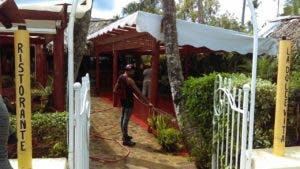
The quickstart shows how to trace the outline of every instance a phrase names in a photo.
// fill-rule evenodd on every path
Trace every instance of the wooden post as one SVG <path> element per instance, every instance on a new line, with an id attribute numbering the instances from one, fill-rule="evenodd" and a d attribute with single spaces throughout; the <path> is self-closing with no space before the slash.
<path id="1" fill-rule="evenodd" d="M 54 63 L 54 82 L 53 99 L 54 108 L 58 111 L 64 111 L 65 109 L 65 70 L 64 63 L 65 65 L 64 51 L 64 32 L 62 29 L 58 29 L 54 39 L 54 57 L 53 55 Z"/>
<path id="2" fill-rule="evenodd" d="M 36 60 L 36 64 L 35 62 L 36 67 L 34 68 L 36 68 L 35 72 L 36 76 L 36 81 L 42 85 L 43 86 L 45 86 L 47 82 L 47 63 L 45 55 L 44 56 L 43 45 L 41 44 L 35 46 Z"/>
<path id="3" fill-rule="evenodd" d="M 95 59 L 96 64 L 95 62 L 96 66 L 96 74 L 95 72 L 96 80 L 96 90 L 97 96 L 99 94 L 100 84 L 100 76 L 99 78 L 100 73 L 99 70 L 100 72 L 99 65 L 99 59 L 100 61 L 99 57 L 100 57 L 98 53 L 95 53 L 96 61 Z"/>
<path id="4" fill-rule="evenodd" d="M 158 81 L 159 65 L 159 61 L 160 47 L 158 42 L 154 41 L 152 52 L 152 58 L 151 63 L 152 61 L 151 68 L 151 76 L 150 93 L 150 102 L 155 106 L 157 105 L 158 89 Z"/>
<path id="5" fill-rule="evenodd" d="M 118 58 L 119 52 L 115 50 L 113 52 L 113 81 L 112 85 L 113 89 L 111 90 L 113 90 L 115 85 L 117 81 L 118 75 Z M 117 102 L 117 97 L 113 92 L 113 106 L 117 106 L 118 100 Z"/>
<path id="6" fill-rule="evenodd" d="M 183 50 L 182 58 L 183 56 L 184 58 L 184 79 L 187 79 L 189 72 L 189 55 L 190 53 L 189 49 L 190 49 L 189 47 L 185 47 Z"/>
<path id="7" fill-rule="evenodd" d="M 291 59 L 291 41 L 284 38 L 284 39 L 279 42 L 279 46 L 278 67 L 277 83 L 276 100 L 275 118 L 274 131 L 273 152 L 274 155 L 279 156 L 284 156 L 285 154 L 286 131 L 287 123 L 288 102 L 289 88 L 290 67 Z"/>
<path id="8" fill-rule="evenodd" d="M 0 94 L 2 95 L 3 94 L 2 91 L 2 57 L 0 54 Z"/>
<path id="9" fill-rule="evenodd" d="M 25 26 L 18 26 L 18 30 L 14 31 L 14 43 L 15 65 L 15 73 L 16 103 L 16 125 L 18 142 L 17 144 L 18 150 L 17 148 L 18 156 L 18 169 L 32 169 L 32 125 L 31 121 L 32 117 L 31 104 L 31 99 L 30 64 L 30 38 L 29 31 L 27 31 Z"/>

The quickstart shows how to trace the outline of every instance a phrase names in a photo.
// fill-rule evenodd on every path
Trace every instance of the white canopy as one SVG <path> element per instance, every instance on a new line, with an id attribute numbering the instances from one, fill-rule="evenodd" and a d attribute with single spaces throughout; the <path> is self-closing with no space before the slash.
<path id="1" fill-rule="evenodd" d="M 1 5 L 7 0 L 0 0 L 0 5 Z"/>
<path id="2" fill-rule="evenodd" d="M 205 47 L 215 51 L 219 51 L 236 52 L 243 54 L 252 53 L 253 42 L 253 38 L 247 34 L 235 31 L 212 26 L 190 22 L 182 20 L 177 19 L 178 44 L 181 46 L 190 45 L 197 48 L 201 47 Z M 162 16 L 139 11 L 137 12 L 117 21 L 98 31 L 88 36 L 88 39 L 93 39 L 115 29 L 120 28 L 127 26 L 135 26 L 137 32 L 147 32 L 159 41 L 164 42 L 163 34 L 160 30 Z M 275 39 L 269 38 L 259 38 L 259 43 L 258 54 L 262 54 L 277 55 L 278 43 Z"/>
<path id="3" fill-rule="evenodd" d="M 60 24 L 60 23 L 54 20 L 35 20 L 25 19 L 25 25 L 27 26 L 27 30 L 31 33 L 52 34 L 56 34 L 56 26 Z M 53 1 L 49 1 L 37 3 L 27 4 L 17 4 L 18 8 L 20 9 L 36 11 L 40 11 L 59 12 L 63 9 L 62 5 L 58 5 L 60 4 L 69 2 L 69 0 L 55 0 Z M 91 8 L 92 4 L 92 0 L 80 0 L 79 3 L 76 14 L 76 17 L 79 18 L 83 17 L 86 11 L 87 11 Z M 0 32 L 14 32 L 19 24 L 14 24 L 13 22 L 13 27 L 9 29 L 5 28 L 0 22 Z M 70 12 L 71 8 L 70 4 L 68 7 L 68 12 Z M 0 5 L 6 1 L 0 0 Z M 87 2 L 85 3 L 82 5 L 83 2 Z"/>

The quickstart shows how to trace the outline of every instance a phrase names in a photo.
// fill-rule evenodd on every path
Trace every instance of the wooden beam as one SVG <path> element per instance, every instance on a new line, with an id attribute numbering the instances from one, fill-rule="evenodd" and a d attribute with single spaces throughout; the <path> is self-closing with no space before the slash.
<path id="1" fill-rule="evenodd" d="M 14 38 L 13 36 L 5 35 L 0 35 L 0 44 L 13 44 L 14 42 Z M 30 40 L 30 44 L 43 44 L 45 43 L 45 39 L 39 38 L 32 38 L 31 36 Z"/>
<path id="2" fill-rule="evenodd" d="M 141 36 L 143 36 L 149 34 L 144 32 L 143 33 L 139 33 L 135 31 L 131 31 L 127 32 L 124 32 L 124 34 L 122 34 L 115 36 L 111 36 L 108 38 L 104 38 L 106 37 L 101 38 L 101 36 L 95 41 L 95 45 L 97 46 L 111 43 L 120 41 L 129 39 Z"/>
<path id="3" fill-rule="evenodd" d="M 127 32 L 131 30 L 120 28 L 116 28 L 118 29 L 114 29 L 114 30 Z"/>
<path id="4" fill-rule="evenodd" d="M 22 16 L 21 14 L 20 16 L 19 10 L 14 0 L 7 0 L 3 2 L 0 7 L 0 15 L 2 14 L 3 17 L 9 20 L 10 23 L 25 23 L 25 21 Z M 5 24 L 7 24 L 6 22 Z"/>
<path id="5" fill-rule="evenodd" d="M 58 4 L 63 6 L 61 12 L 60 10 L 60 15 L 62 19 L 62 29 L 65 29 L 66 28 L 68 23 L 67 24 L 68 20 L 68 15 L 67 10 L 69 5 L 72 5 L 70 4 L 65 3 L 61 4 Z"/>
<path id="6" fill-rule="evenodd" d="M 131 26 L 125 25 L 124 28 L 130 30 L 136 30 L 136 26 L 135 25 Z"/>
<path id="7" fill-rule="evenodd" d="M 4 26 L 4 27 L 8 29 L 12 27 L 12 22 L 11 21 L 4 13 L 0 12 L 0 21 Z"/>
<path id="8" fill-rule="evenodd" d="M 125 39 L 121 41 L 105 44 L 100 45 L 96 45 L 97 49 L 101 50 L 101 54 L 103 52 L 107 52 L 115 50 L 122 50 L 135 49 L 152 50 L 152 43 L 151 43 L 153 39 L 149 34 L 143 34 L 142 36 Z"/>
<path id="9" fill-rule="evenodd" d="M 22 9 L 20 10 L 19 11 L 19 12 L 24 19 L 37 20 L 61 20 L 63 19 L 62 15 L 58 12 L 43 11 L 31 10 Z"/>

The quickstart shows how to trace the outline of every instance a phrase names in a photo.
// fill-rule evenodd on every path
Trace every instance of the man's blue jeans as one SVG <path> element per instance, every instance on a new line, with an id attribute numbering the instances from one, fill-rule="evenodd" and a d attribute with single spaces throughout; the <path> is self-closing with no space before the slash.
<path id="1" fill-rule="evenodd" d="M 12 168 L 8 160 L 7 148 L 7 144 L 9 133 L 9 114 L 6 107 L 5 103 L 4 103 L 1 94 L 0 97 L 0 169 L 12 169 Z"/>
<path id="2" fill-rule="evenodd" d="M 130 119 L 131 113 L 132 115 L 133 108 L 131 107 L 122 107 L 122 112 L 121 121 L 120 125 L 121 123 L 122 138 L 123 136 L 122 140 L 125 141 L 131 141 L 128 138 L 128 124 Z"/>

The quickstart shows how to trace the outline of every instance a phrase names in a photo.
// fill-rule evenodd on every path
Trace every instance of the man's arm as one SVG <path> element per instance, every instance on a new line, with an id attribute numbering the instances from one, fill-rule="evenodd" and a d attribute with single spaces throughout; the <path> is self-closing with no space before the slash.
<path id="1" fill-rule="evenodd" d="M 118 91 L 116 91 L 119 86 L 119 79 L 118 79 L 116 84 L 115 84 L 113 92 L 116 93 Z"/>
<path id="2" fill-rule="evenodd" d="M 146 98 L 138 88 L 132 78 L 128 78 L 127 81 L 128 79 L 128 84 L 131 86 L 134 91 L 134 92 L 137 96 L 137 97 L 143 101 L 145 103 L 150 105 L 150 104 L 152 105 L 148 99 L 149 98 Z"/>

